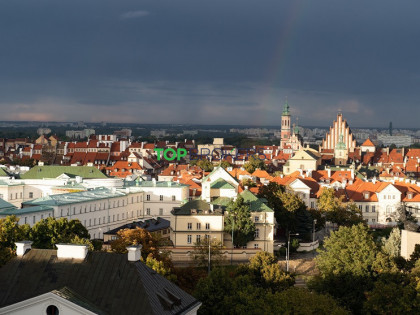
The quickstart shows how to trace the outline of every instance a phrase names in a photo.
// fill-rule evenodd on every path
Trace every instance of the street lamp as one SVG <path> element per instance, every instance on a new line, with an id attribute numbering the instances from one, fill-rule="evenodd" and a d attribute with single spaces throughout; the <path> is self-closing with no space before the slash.
<path id="1" fill-rule="evenodd" d="M 291 235 L 294 236 L 298 236 L 299 234 L 300 233 L 291 234 L 290 231 L 289 230 L 288 238 L 287 255 L 287 264 L 286 271 L 289 272 L 289 268 L 290 254 L 290 237 Z"/>

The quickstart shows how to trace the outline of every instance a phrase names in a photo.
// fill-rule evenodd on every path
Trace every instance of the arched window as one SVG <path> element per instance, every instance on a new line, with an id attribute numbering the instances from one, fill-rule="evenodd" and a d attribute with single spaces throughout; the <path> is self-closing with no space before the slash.
<path id="1" fill-rule="evenodd" d="M 59 313 L 59 312 L 58 308 L 54 305 L 49 305 L 46 310 L 46 314 L 49 315 L 58 315 Z"/>

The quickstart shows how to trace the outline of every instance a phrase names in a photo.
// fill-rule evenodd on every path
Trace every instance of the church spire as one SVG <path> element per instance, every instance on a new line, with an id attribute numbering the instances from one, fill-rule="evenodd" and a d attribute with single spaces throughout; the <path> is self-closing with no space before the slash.
<path id="1" fill-rule="evenodd" d="M 290 116 L 290 112 L 287 98 L 286 96 L 286 100 L 284 106 L 282 115 L 285 116 Z"/>

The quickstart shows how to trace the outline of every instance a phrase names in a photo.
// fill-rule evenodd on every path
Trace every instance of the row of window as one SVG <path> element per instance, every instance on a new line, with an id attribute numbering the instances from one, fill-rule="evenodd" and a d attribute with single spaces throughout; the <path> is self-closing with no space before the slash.
<path id="1" fill-rule="evenodd" d="M 376 206 L 374 205 L 371 206 L 371 210 L 372 213 L 376 212 Z M 370 206 L 368 205 L 366 205 L 365 208 L 365 212 L 370 212 Z M 361 211 L 363 210 L 363 206 L 361 205 L 358 206 Z"/>
<path id="2" fill-rule="evenodd" d="M 10 194 L 10 199 L 8 200 L 18 199 L 18 193 L 15 193 L 15 198 L 13 198 L 13 193 Z M 23 198 L 23 194 L 21 191 L 19 194 L 19 199 L 22 199 Z M 33 198 L 33 192 L 29 192 L 29 198 Z M 2 194 L 0 194 L 0 198 L 3 199 L 4 199 L 4 195 Z"/>
<path id="3" fill-rule="evenodd" d="M 92 226 L 92 222 L 94 226 L 109 223 L 117 221 L 120 221 L 120 214 L 114 215 L 116 214 L 112 215 L 112 222 L 111 220 L 111 216 L 108 216 L 108 220 L 106 223 L 106 216 L 104 216 L 101 218 L 95 218 L 87 220 L 84 220 L 83 226 L 88 227 Z M 129 218 L 129 212 L 127 211 L 126 213 L 122 213 L 121 216 L 121 220 L 124 220 Z M 134 211 L 131 211 L 131 218 L 134 218 Z M 140 215 L 140 210 L 137 210 L 137 217 L 141 216 Z"/>
<path id="4" fill-rule="evenodd" d="M 151 195 L 149 194 L 147 195 L 146 196 L 146 201 L 150 201 L 151 199 Z M 160 195 L 159 198 L 160 201 L 164 201 L 164 196 L 162 195 Z M 176 196 L 174 195 L 172 195 L 172 201 L 176 201 Z"/>
<path id="5" fill-rule="evenodd" d="M 188 244 L 192 244 L 192 235 L 187 235 L 187 242 Z M 201 241 L 201 235 L 196 235 L 196 239 L 195 242 L 197 243 Z M 259 248 L 259 244 L 257 243 L 254 244 L 254 249 L 258 249 Z M 203 236 L 207 239 L 211 236 L 208 235 Z M 243 246 L 243 248 L 247 248 L 247 246 Z"/>
<path id="6" fill-rule="evenodd" d="M 197 230 L 201 230 L 201 223 L 196 223 L 196 228 Z M 187 223 L 187 226 L 188 230 L 192 230 L 192 223 Z M 210 223 L 205 223 L 205 229 L 208 230 L 210 229 Z"/>
<path id="7" fill-rule="evenodd" d="M 24 217 L 24 224 L 28 224 L 29 222 L 28 217 Z M 36 218 L 35 214 L 32 218 L 32 223 L 35 224 L 36 222 Z M 41 216 L 41 220 L 44 219 L 44 215 L 42 213 Z M 50 215 L 52 214 L 48 214 L 48 217 L 52 216 Z"/>

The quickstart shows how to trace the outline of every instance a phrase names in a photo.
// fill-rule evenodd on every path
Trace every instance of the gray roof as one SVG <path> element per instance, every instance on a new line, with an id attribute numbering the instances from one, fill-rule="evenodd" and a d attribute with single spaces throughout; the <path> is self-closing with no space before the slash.
<path id="1" fill-rule="evenodd" d="M 195 199 L 186 203 L 180 207 L 174 207 L 172 211 L 170 212 L 174 215 L 191 215 L 194 210 L 194 214 L 217 215 L 223 215 L 223 207 L 222 207 L 218 205 L 215 206 L 212 212 L 210 203 L 200 199 Z"/>
<path id="2" fill-rule="evenodd" d="M 14 215 L 18 216 L 21 215 L 34 213 L 41 212 L 49 211 L 53 211 L 53 208 L 49 206 L 45 206 L 41 205 L 40 206 L 36 206 L 19 209 L 15 208 L 7 209 L 1 209 L 0 211 L 0 215 Z"/>
<path id="3" fill-rule="evenodd" d="M 119 190 L 114 190 L 103 187 L 101 187 L 91 190 L 78 192 L 68 193 L 63 194 L 51 195 L 33 200 L 22 203 L 25 206 L 37 205 L 52 206 L 57 206 L 76 203 L 93 201 L 103 199 L 125 196 L 127 194 Z"/>
<path id="4" fill-rule="evenodd" d="M 169 228 L 170 226 L 170 221 L 163 218 L 158 217 L 157 219 L 149 219 L 144 221 L 140 221 L 126 224 L 116 228 L 104 233 L 104 234 L 113 235 L 117 233 L 119 231 L 125 229 L 134 229 L 137 227 L 142 228 L 148 231 L 149 232 L 153 232 Z"/>
<path id="5" fill-rule="evenodd" d="M 126 254 L 120 254 L 101 252 L 90 252 L 84 261 L 69 259 L 57 259 L 57 250 L 32 249 L 22 257 L 15 257 L 0 269 L 0 308 L 9 305 L 53 291 L 59 291 L 66 287 L 70 290 L 70 294 L 61 292 L 71 301 L 78 304 L 84 303 L 89 310 L 93 308 L 101 310 L 106 314 L 182 314 L 201 303 L 174 284 L 140 262 L 128 262 Z"/>

